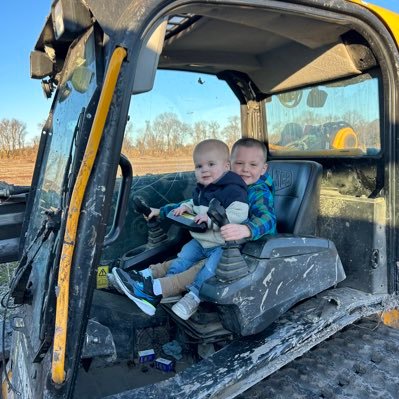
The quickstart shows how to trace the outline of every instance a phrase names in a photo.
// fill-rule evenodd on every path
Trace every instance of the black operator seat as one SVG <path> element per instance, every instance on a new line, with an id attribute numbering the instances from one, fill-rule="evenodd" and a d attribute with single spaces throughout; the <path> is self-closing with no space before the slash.
<path id="1" fill-rule="evenodd" d="M 297 235 L 315 235 L 319 206 L 322 171 L 322 166 L 318 163 L 310 161 L 269 161 L 268 173 L 273 177 L 275 188 L 275 210 L 277 218 L 277 231 L 280 233 L 287 233 Z"/>
<path id="2" fill-rule="evenodd" d="M 268 172 L 273 178 L 275 186 L 275 206 L 278 235 L 268 236 L 259 240 L 246 242 L 242 250 L 242 255 L 248 266 L 248 275 L 232 281 L 222 281 L 215 276 L 205 282 L 200 293 L 201 299 L 217 304 L 218 311 L 224 328 L 244 336 L 254 334 L 263 330 L 296 303 L 335 285 L 346 278 L 343 267 L 334 244 L 329 240 L 315 236 L 319 205 L 322 168 L 321 164 L 311 161 L 270 161 Z"/>

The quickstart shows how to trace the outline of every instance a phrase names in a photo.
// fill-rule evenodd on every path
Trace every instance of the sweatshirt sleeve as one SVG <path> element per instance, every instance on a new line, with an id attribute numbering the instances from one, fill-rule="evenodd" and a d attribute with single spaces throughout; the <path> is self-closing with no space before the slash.
<path id="1" fill-rule="evenodd" d="M 249 207 L 247 203 L 242 202 L 238 201 L 233 201 L 226 209 L 226 214 L 228 218 L 230 223 L 239 224 L 247 220 Z"/>
<path id="2" fill-rule="evenodd" d="M 251 233 L 250 240 L 256 240 L 265 235 L 269 235 L 276 234 L 276 217 L 274 209 L 274 198 L 272 192 L 267 189 L 263 190 L 255 190 L 250 193 L 250 206 L 249 219 L 242 223 L 247 226 Z"/>

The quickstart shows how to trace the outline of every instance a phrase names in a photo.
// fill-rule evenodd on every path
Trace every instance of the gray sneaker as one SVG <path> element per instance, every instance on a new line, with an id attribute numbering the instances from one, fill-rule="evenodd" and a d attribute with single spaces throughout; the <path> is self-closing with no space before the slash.
<path id="1" fill-rule="evenodd" d="M 200 302 L 189 292 L 188 294 L 187 294 L 175 304 L 172 307 L 172 311 L 183 320 L 187 320 L 197 311 Z"/>

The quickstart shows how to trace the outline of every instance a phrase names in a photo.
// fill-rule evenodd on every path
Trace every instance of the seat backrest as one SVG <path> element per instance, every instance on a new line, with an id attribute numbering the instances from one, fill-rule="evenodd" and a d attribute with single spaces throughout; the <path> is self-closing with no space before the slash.
<path id="1" fill-rule="evenodd" d="M 268 171 L 273 179 L 275 187 L 275 208 L 277 219 L 277 229 L 278 233 L 288 233 L 296 235 L 315 235 L 319 206 L 322 171 L 322 166 L 318 163 L 313 161 L 297 160 L 281 160 L 277 161 L 270 161 Z"/>

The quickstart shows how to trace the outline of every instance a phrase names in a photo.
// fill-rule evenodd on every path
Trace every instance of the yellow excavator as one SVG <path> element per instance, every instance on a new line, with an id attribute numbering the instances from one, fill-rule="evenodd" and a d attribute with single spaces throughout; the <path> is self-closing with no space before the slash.
<path id="1" fill-rule="evenodd" d="M 32 78 L 39 79 L 52 104 L 43 130 L 29 194 L 5 187 L 0 192 L 0 218 L 8 233 L 0 236 L 0 261 L 19 260 L 8 294 L 2 301 L 7 313 L 3 325 L 3 398 L 197 398 L 375 397 L 398 398 L 398 289 L 399 210 L 398 205 L 399 37 L 398 14 L 359 0 L 194 0 L 55 0 L 30 57 Z M 107 276 L 115 266 L 133 274 L 155 263 L 173 259 L 188 238 L 189 223 L 176 224 L 165 220 L 149 222 L 143 217 L 143 203 L 156 207 L 188 199 L 195 184 L 194 172 L 182 169 L 177 153 L 210 136 L 230 142 L 240 137 L 254 137 L 267 144 L 268 170 L 274 182 L 278 234 L 238 244 L 226 243 L 215 276 L 205 282 L 200 292 L 201 304 L 197 314 L 187 321 L 179 319 L 165 301 L 151 318 L 109 283 Z M 162 165 L 161 156 L 149 155 L 154 148 L 176 167 L 175 172 L 135 175 L 136 158 L 128 158 L 120 152 L 128 134 L 138 155 L 145 151 L 152 163 Z M 272 141 L 272 127 L 301 122 L 301 135 L 287 142 Z"/>

